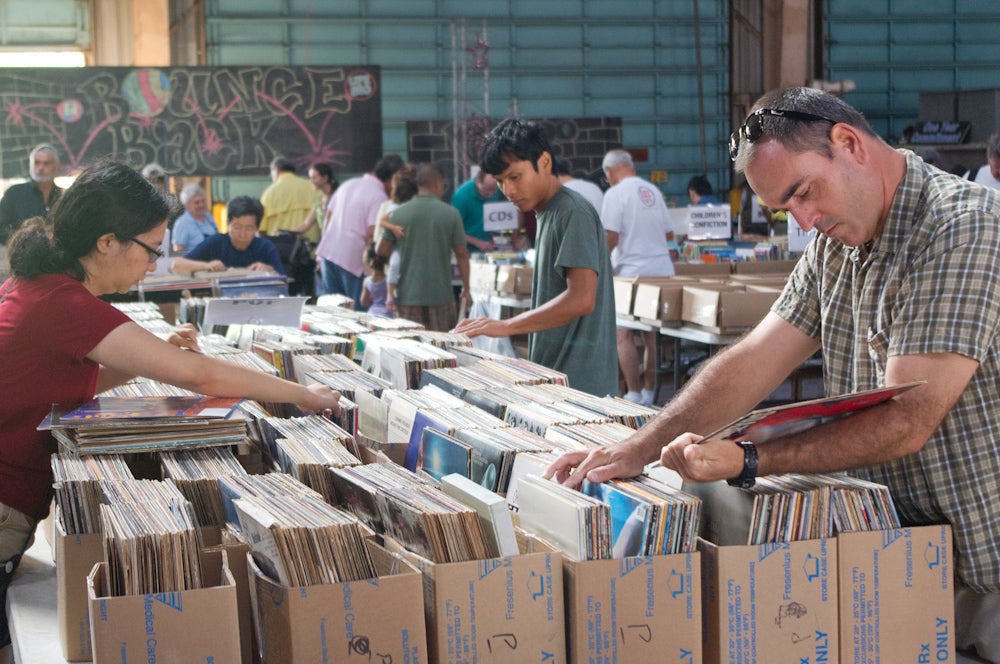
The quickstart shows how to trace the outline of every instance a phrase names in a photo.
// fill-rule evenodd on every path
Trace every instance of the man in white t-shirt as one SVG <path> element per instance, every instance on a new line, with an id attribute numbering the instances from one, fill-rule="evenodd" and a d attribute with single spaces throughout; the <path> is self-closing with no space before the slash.
<path id="1" fill-rule="evenodd" d="M 613 150 L 607 153 L 603 161 L 603 169 L 611 187 L 605 193 L 600 216 L 606 233 L 614 274 L 620 276 L 672 276 L 674 272 L 669 243 L 674 242 L 674 224 L 659 189 L 636 175 L 631 155 L 623 150 Z M 627 391 L 624 398 L 630 401 L 651 405 L 655 397 L 652 389 L 656 373 L 655 358 L 656 332 L 643 332 L 645 372 L 640 372 L 638 353 L 634 343 L 632 330 L 619 328 L 617 334 L 619 362 L 626 381 Z"/>
<path id="2" fill-rule="evenodd" d="M 571 165 L 568 159 L 564 157 L 559 157 L 553 160 L 553 173 L 563 186 L 583 195 L 594 207 L 596 211 L 600 214 L 603 206 L 603 193 L 599 186 L 588 180 L 574 177 L 571 172 Z"/>
<path id="3" fill-rule="evenodd" d="M 987 163 L 976 170 L 967 174 L 967 178 L 977 183 L 1000 190 L 1000 132 L 995 132 L 988 137 L 986 148 Z"/>

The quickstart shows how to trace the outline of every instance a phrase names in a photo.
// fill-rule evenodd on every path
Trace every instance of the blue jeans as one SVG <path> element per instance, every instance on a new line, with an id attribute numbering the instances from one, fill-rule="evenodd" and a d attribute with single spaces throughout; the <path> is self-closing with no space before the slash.
<path id="1" fill-rule="evenodd" d="M 322 294 L 343 294 L 355 300 L 355 310 L 364 310 L 360 303 L 363 281 L 363 276 L 357 276 L 323 257 L 321 265 Z"/>

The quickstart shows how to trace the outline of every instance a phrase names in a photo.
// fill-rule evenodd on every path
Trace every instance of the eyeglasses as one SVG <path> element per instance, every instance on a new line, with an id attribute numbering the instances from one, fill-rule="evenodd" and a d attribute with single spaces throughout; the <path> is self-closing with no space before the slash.
<path id="1" fill-rule="evenodd" d="M 749 144 L 758 140 L 763 136 L 764 130 L 763 124 L 765 116 L 770 116 L 791 119 L 806 122 L 827 122 L 834 126 L 838 122 L 826 117 L 804 112 L 763 108 L 755 111 L 747 118 L 740 128 L 731 134 L 729 144 L 729 151 L 731 160 L 736 161 L 741 139 L 745 138 Z"/>
<path id="2" fill-rule="evenodd" d="M 149 262 L 154 262 L 159 259 L 164 257 L 165 253 L 158 249 L 156 249 L 133 237 L 129 239 L 147 251 L 149 255 Z"/>

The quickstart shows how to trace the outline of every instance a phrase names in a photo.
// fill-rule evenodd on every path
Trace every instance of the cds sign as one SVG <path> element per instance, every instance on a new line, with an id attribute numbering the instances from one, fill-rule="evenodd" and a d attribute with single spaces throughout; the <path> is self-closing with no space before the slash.
<path id="1" fill-rule="evenodd" d="M 518 209 L 513 203 L 507 202 L 496 202 L 483 204 L 483 223 L 484 231 L 495 231 L 514 230 L 518 228 Z"/>

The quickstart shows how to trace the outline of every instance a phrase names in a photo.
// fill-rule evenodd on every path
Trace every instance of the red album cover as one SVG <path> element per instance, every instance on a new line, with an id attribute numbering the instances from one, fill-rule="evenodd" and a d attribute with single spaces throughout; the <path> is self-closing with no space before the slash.
<path id="1" fill-rule="evenodd" d="M 884 402 L 927 381 L 918 381 L 909 383 L 831 397 L 800 402 L 753 411 L 705 437 L 705 439 L 722 438 L 737 441 L 744 440 L 759 443 L 787 436 L 795 435 L 838 419 L 846 417 Z"/>

